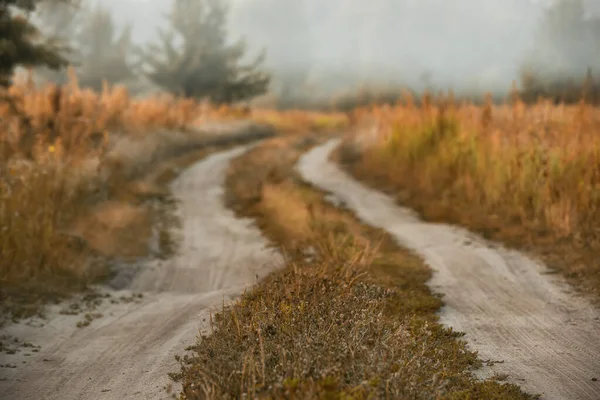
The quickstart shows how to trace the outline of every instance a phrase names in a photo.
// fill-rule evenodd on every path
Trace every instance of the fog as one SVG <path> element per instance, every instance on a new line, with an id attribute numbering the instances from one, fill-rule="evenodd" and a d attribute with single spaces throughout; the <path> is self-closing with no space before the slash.
<path id="1" fill-rule="evenodd" d="M 548 36 L 544 49 L 535 48 L 534 39 L 544 9 L 552 1 L 532 0 L 238 0 L 230 0 L 229 32 L 231 40 L 245 37 L 250 55 L 266 50 L 265 67 L 273 72 L 273 90 L 285 79 L 300 83 L 312 93 L 330 93 L 366 85 L 377 86 L 406 85 L 416 90 L 427 88 L 442 89 L 452 88 L 458 92 L 506 92 L 519 76 L 519 70 L 526 61 L 536 67 L 558 65 L 562 71 L 584 71 L 598 54 L 588 48 L 598 48 L 598 36 L 590 35 L 588 42 L 579 40 L 570 53 L 568 63 L 553 52 L 552 34 Z M 164 24 L 164 13 L 169 11 L 171 0 L 101 0 L 102 4 L 110 9 L 118 25 L 133 24 L 133 40 L 140 44 L 157 39 L 156 28 Z M 586 11 L 600 16 L 600 0 L 586 0 Z"/>

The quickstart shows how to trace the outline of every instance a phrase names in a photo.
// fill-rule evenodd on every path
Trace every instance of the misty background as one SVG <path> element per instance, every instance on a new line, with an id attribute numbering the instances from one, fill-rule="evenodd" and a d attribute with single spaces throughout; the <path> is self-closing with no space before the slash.
<path id="1" fill-rule="evenodd" d="M 600 0 L 573 0 L 569 6 L 550 15 L 546 11 L 554 1 L 513 0 L 339 0 L 229 0 L 228 37 L 233 41 L 242 37 L 247 43 L 247 57 L 252 58 L 265 49 L 264 68 L 272 74 L 270 90 L 283 96 L 301 92 L 325 96 L 366 86 L 377 87 L 407 86 L 416 91 L 427 89 L 454 89 L 457 93 L 508 92 L 513 81 L 518 81 L 522 70 L 527 66 L 547 75 L 561 75 L 584 76 L 588 68 L 600 69 L 600 24 L 596 22 L 585 28 L 580 27 L 582 18 L 592 21 L 600 16 Z M 157 28 L 166 25 L 165 15 L 171 9 L 172 0 L 90 0 L 86 2 L 89 8 L 99 4 L 111 14 L 115 32 L 125 32 L 132 43 L 140 45 L 159 39 Z"/>

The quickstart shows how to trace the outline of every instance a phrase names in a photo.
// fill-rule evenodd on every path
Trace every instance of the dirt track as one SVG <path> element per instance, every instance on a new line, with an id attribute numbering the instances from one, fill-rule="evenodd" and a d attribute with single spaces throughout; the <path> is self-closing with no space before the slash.
<path id="1" fill-rule="evenodd" d="M 0 399 L 62 399 L 160 399 L 169 398 L 164 388 L 169 384 L 168 373 L 179 371 L 173 355 L 183 353 L 186 346 L 193 344 L 198 332 L 208 329 L 210 309 L 241 293 L 246 285 L 254 283 L 282 262 L 280 255 L 265 247 L 265 242 L 250 220 L 240 220 L 222 205 L 223 183 L 229 160 L 243 152 L 244 147 L 211 156 L 187 170 L 173 183 L 172 191 L 179 204 L 178 211 L 182 219 L 182 243 L 178 255 L 171 260 L 145 265 L 132 277 L 125 274 L 115 282 L 125 290 L 111 293 L 117 296 L 126 295 L 132 291 L 145 293 L 142 302 L 101 306 L 99 310 L 104 316 L 85 328 L 75 328 L 76 323 L 82 317 L 61 315 L 55 309 L 42 328 L 21 324 L 8 327 L 0 334 L 9 334 L 42 347 L 38 353 L 30 353 L 25 349 L 13 355 L 0 354 L 0 364 L 13 365 L 17 368 L 0 368 Z"/>
<path id="2" fill-rule="evenodd" d="M 198 331 L 207 331 L 210 309 L 241 293 L 246 285 L 251 284 L 282 263 L 280 256 L 265 247 L 265 242 L 250 220 L 240 220 L 222 205 L 223 179 L 229 160 L 243 152 L 244 147 L 211 156 L 184 172 L 173 184 L 173 194 L 179 201 L 178 211 L 182 221 L 182 243 L 177 256 L 171 260 L 142 266 L 131 276 L 127 270 L 112 283 L 125 290 L 111 292 L 117 296 L 143 291 L 145 297 L 138 303 L 106 305 L 97 310 L 105 316 L 80 329 L 74 326 L 81 316 L 59 315 L 56 308 L 41 328 L 22 324 L 10 326 L 0 334 L 11 334 L 41 347 L 39 353 L 23 350 L 14 355 L 0 354 L 0 364 L 11 364 L 17 368 L 0 368 L 0 399 L 158 399 L 169 398 L 164 388 L 169 384 L 167 373 L 179 370 L 173 355 L 183 353 L 185 346 L 192 344 Z M 568 293 L 568 287 L 555 277 L 544 274 L 545 269 L 522 255 L 492 245 L 461 229 L 419 221 L 412 212 L 397 206 L 391 198 L 366 188 L 343 173 L 327 156 L 339 142 L 335 140 L 314 149 L 302 158 L 298 167 L 305 180 L 333 194 L 367 223 L 388 230 L 405 246 L 413 249 L 426 260 L 436 272 L 431 282 L 432 289 L 443 294 L 446 306 L 441 313 L 442 322 L 465 333 L 469 344 L 485 359 L 503 362 L 489 367 L 480 373 L 508 374 L 510 380 L 532 393 L 542 393 L 546 399 L 600 399 L 600 313 L 584 300 Z"/>
<path id="3" fill-rule="evenodd" d="M 366 223 L 387 230 L 403 245 L 421 255 L 436 273 L 429 284 L 435 291 L 444 294 L 445 306 L 441 313 L 441 322 L 467 334 L 465 338 L 473 349 L 478 351 L 481 357 L 497 363 L 480 372 L 486 375 L 492 373 L 507 374 L 509 379 L 531 393 L 540 393 L 544 399 L 600 399 L 600 312 L 592 307 L 584 300 L 569 293 L 566 285 L 556 277 L 550 277 L 544 267 L 522 255 L 490 244 L 464 230 L 446 225 L 421 222 L 411 211 L 398 207 L 391 198 L 361 185 L 346 174 L 327 157 L 340 141 L 332 140 L 306 154 L 299 162 L 298 168 L 304 179 L 335 196 Z"/>

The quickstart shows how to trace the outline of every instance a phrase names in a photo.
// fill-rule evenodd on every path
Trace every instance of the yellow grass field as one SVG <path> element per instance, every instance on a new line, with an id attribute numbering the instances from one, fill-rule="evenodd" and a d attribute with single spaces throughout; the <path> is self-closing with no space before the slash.
<path id="1" fill-rule="evenodd" d="M 531 248 L 546 256 L 549 264 L 580 280 L 583 286 L 596 292 L 600 289 L 600 262 L 592 255 L 600 249 L 599 234 L 600 210 L 600 109 L 582 102 L 573 106 L 558 105 L 542 100 L 527 106 L 515 95 L 511 104 L 493 106 L 490 102 L 481 106 L 456 102 L 449 96 L 433 97 L 425 95 L 418 108 L 408 95 L 396 106 L 368 108 L 354 111 L 353 119 L 358 124 L 350 146 L 340 153 L 354 174 L 397 195 L 401 202 L 417 209 L 428 219 L 462 224 L 481 232 L 488 237 L 502 240 L 518 247 Z"/>
<path id="2" fill-rule="evenodd" d="M 179 130 L 207 119 L 221 119 L 236 116 L 228 110 L 218 110 L 201 103 L 164 96 L 140 100 L 130 98 L 125 88 L 105 86 L 101 94 L 79 89 L 75 75 L 65 87 L 49 85 L 40 88 L 33 85 L 31 77 L 17 83 L 1 94 L 0 117 L 0 285 L 3 289 L 1 298 L 6 305 L 8 292 L 20 292 L 27 296 L 41 288 L 40 296 L 77 288 L 98 278 L 104 271 L 89 265 L 87 254 L 68 231 L 77 217 L 86 212 L 90 204 L 106 197 L 110 182 L 106 178 L 108 168 L 116 178 L 119 165 L 110 165 L 105 153 L 114 134 L 137 137 L 157 129 Z"/>
<path id="3" fill-rule="evenodd" d="M 69 83 L 62 88 L 51 84 L 42 87 L 34 85 L 32 72 L 0 94 L 0 297 L 9 310 L 16 311 L 10 304 L 14 298 L 27 297 L 26 302 L 42 303 L 59 295 L 80 289 L 104 276 L 106 269 L 91 262 L 89 251 L 81 242 L 81 235 L 98 242 L 98 248 L 114 248 L 114 243 L 105 243 L 102 230 L 131 221 L 145 232 L 151 230 L 142 221 L 151 219 L 136 207 L 124 202 L 112 202 L 125 185 L 123 157 L 130 159 L 130 167 L 141 168 L 152 164 L 153 152 L 169 143 L 185 141 L 186 132 L 211 122 L 229 120 L 248 120 L 273 126 L 280 132 L 291 134 L 323 129 L 335 129 L 348 123 L 345 115 L 299 112 L 291 111 L 279 113 L 274 111 L 231 106 L 216 107 L 205 102 L 160 95 L 142 99 L 131 98 L 125 87 L 105 85 L 101 93 L 79 88 L 75 74 L 71 72 Z M 106 221 L 105 215 L 119 215 L 119 221 Z M 119 157 L 110 154 L 118 146 Z"/>

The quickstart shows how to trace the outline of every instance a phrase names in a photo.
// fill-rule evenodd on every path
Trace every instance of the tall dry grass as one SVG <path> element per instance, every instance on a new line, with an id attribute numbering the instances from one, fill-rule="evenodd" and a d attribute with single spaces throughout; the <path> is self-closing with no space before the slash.
<path id="1" fill-rule="evenodd" d="M 36 88 L 30 76 L 1 93 L 0 110 L 0 295 L 5 306 L 16 296 L 54 296 L 89 283 L 105 273 L 104 269 L 94 267 L 89 263 L 85 248 L 79 239 L 69 234 L 69 226 L 95 199 L 104 198 L 110 182 L 99 179 L 109 166 L 118 173 L 119 165 L 108 165 L 110 160 L 107 156 L 108 145 L 115 136 L 143 136 L 155 129 L 181 130 L 209 119 L 237 117 L 232 109 L 218 109 L 192 100 L 161 96 L 140 100 L 131 98 L 125 88 L 105 85 L 101 93 L 80 89 L 73 73 L 70 82 L 62 87 L 51 85 Z"/>
<path id="2" fill-rule="evenodd" d="M 297 110 L 277 110 L 265 108 L 260 108 L 252 111 L 251 116 L 254 121 L 271 125 L 279 132 L 285 134 L 306 134 L 310 132 L 338 132 L 348 128 L 350 121 L 346 113 L 338 112 L 328 112 Z"/>
<path id="3" fill-rule="evenodd" d="M 404 202 L 420 210 L 427 218 L 464 224 L 493 238 L 540 250 L 553 265 L 564 270 L 568 275 L 583 278 L 585 286 L 597 292 L 600 287 L 600 264 L 593 256 L 600 248 L 600 109 L 582 102 L 576 105 L 554 105 L 550 101 L 540 100 L 534 105 L 526 105 L 515 94 L 511 102 L 504 105 L 492 105 L 491 101 L 482 106 L 454 102 L 450 96 L 433 97 L 425 95 L 419 108 L 409 95 L 396 106 L 356 110 L 353 118 L 362 128 L 354 139 L 362 150 L 358 153 L 346 152 L 346 158 L 354 173 L 378 186 L 393 190 Z M 559 256 L 559 252 L 569 252 L 568 256 Z"/>

